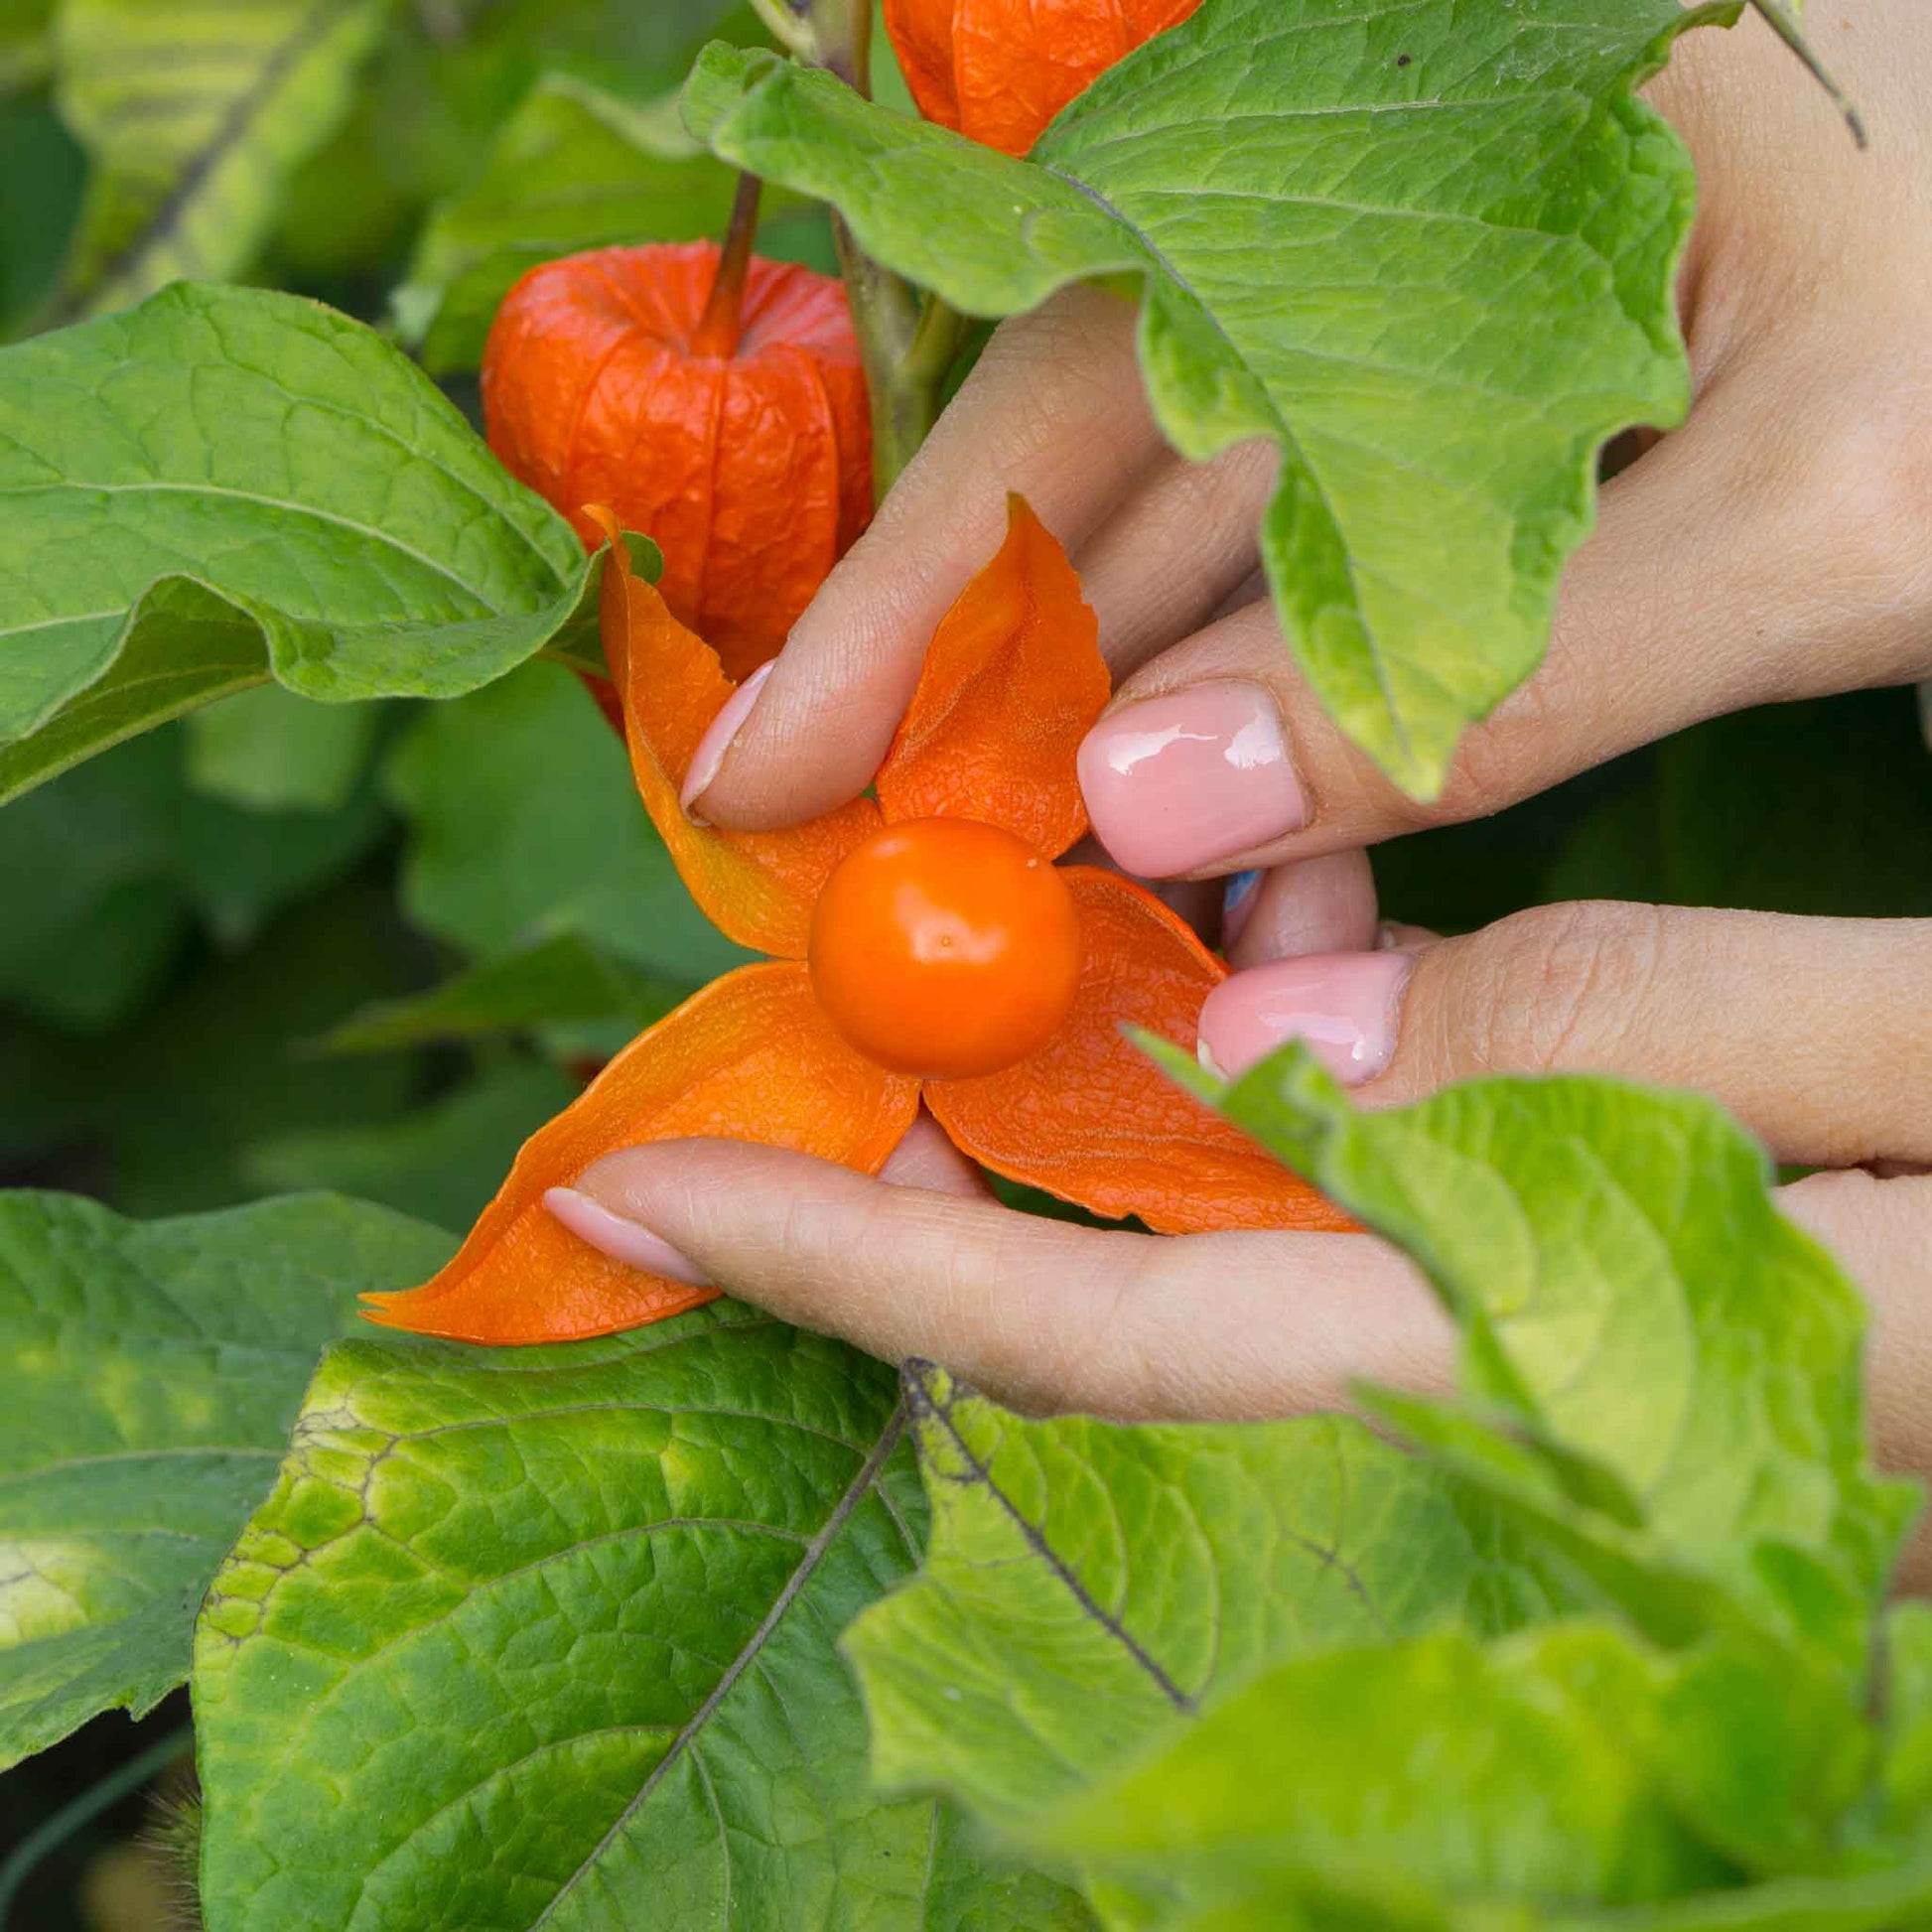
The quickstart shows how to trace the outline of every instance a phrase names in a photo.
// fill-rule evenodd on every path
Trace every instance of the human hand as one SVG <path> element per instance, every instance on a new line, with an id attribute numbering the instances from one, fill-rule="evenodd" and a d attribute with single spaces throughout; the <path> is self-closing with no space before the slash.
<path id="1" fill-rule="evenodd" d="M 1690 423 L 1606 486 L 1598 534 L 1570 568 L 1549 664 L 1465 744 L 1445 797 L 1425 807 L 1399 795 L 1328 724 L 1300 685 L 1253 580 L 1252 532 L 1274 466 L 1254 448 L 1193 468 L 1168 454 L 1141 402 L 1127 310 L 1082 291 L 1007 328 L 877 523 L 807 616 L 702 799 L 706 816 L 742 825 L 803 818 L 862 788 L 890 738 L 936 619 L 995 542 L 1008 487 L 1022 488 L 1074 549 L 1121 689 L 1087 763 L 1095 827 L 1129 870 L 1213 876 L 1265 868 L 1231 956 L 1243 968 L 1204 1018 L 1208 1045 L 1230 1068 L 1289 1032 L 1314 1033 L 1371 1104 L 1409 1098 L 1460 1073 L 1587 1068 L 1705 1088 L 1794 1163 L 1932 1165 L 1932 931 L 1923 923 L 1861 923 L 1612 906 L 1545 907 L 1466 938 L 1373 950 L 1378 910 L 1361 847 L 1398 833 L 1489 812 L 1630 747 L 1743 704 L 1904 680 L 1932 671 L 1932 386 L 1917 340 L 1932 291 L 1932 46 L 1902 0 L 1872 0 L 1850 25 L 1822 21 L 1823 50 L 1866 109 L 1874 149 L 1860 159 L 1824 102 L 1762 28 L 1693 38 L 1654 96 L 1690 139 L 1705 183 L 1705 211 L 1682 284 L 1699 399 Z M 608 1207 L 677 1245 L 698 1271 L 795 1321 L 836 1331 L 884 1355 L 930 1354 L 1012 1401 L 1132 1416 L 1253 1416 L 1335 1402 L 1352 1373 L 1426 1386 L 1446 1372 L 1448 1331 L 1404 1262 L 1372 1241 L 1315 1235 L 1212 1235 L 1155 1242 L 1006 1214 L 943 1150 L 917 1136 L 879 1182 L 768 1150 L 686 1142 L 609 1157 L 579 1184 Z M 1932 1329 L 1923 1292 L 1932 1240 L 1932 1179 L 1834 1173 L 1784 1190 L 1787 1209 L 1828 1238 L 1875 1300 L 1881 1328 L 1874 1402 L 1886 1454 L 1921 1467 L 1932 1458 L 1912 1397 Z M 1111 756 L 1148 731 L 1144 703 L 1217 708 L 1276 753 L 1230 775 Z"/>

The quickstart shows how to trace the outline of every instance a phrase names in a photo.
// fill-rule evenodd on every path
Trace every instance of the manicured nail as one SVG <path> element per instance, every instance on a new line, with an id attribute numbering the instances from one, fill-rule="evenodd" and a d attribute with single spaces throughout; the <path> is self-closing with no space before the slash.
<path id="1" fill-rule="evenodd" d="M 569 1187 L 553 1187 L 543 1194 L 543 1207 L 564 1227 L 609 1258 L 693 1287 L 711 1287 L 702 1273 L 677 1249 L 644 1226 L 620 1216 L 585 1194 Z"/>
<path id="2" fill-rule="evenodd" d="M 1259 870 L 1246 870 L 1231 876 L 1224 887 L 1221 932 L 1221 944 L 1224 951 L 1236 944 L 1247 925 L 1254 909 L 1256 890 L 1263 876 Z"/>
<path id="3" fill-rule="evenodd" d="M 776 662 L 774 658 L 759 668 L 736 689 L 718 713 L 695 749 L 680 794 L 681 806 L 698 824 L 706 823 L 691 812 L 692 803 L 711 787 L 736 737 L 742 729 Z"/>
<path id="4" fill-rule="evenodd" d="M 1115 861 L 1131 874 L 1155 878 L 1174 877 L 1263 845 L 1308 823 L 1309 801 L 1294 770 L 1279 713 L 1267 692 L 1250 682 L 1210 681 L 1128 706 L 1099 721 L 1077 754 L 1079 777 L 1094 831 Z"/>
<path id="5" fill-rule="evenodd" d="M 1349 1086 L 1366 1082 L 1386 1070 L 1394 1053 L 1402 997 L 1415 962 L 1412 954 L 1398 952 L 1319 954 L 1277 961 L 1233 975 L 1208 995 L 1199 1019 L 1200 1055 L 1210 1069 L 1232 1078 L 1291 1038 L 1303 1038 L 1336 1077 Z"/>

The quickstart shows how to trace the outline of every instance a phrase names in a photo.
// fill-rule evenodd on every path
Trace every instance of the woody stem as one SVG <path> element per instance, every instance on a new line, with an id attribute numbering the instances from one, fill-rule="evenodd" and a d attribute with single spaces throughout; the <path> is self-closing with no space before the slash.
<path id="1" fill-rule="evenodd" d="M 707 303 L 690 343 L 693 353 L 730 358 L 739 345 L 745 293 L 757 231 L 761 185 L 759 178 L 748 173 L 740 177 L 727 235 L 720 256 L 718 268 Z"/>

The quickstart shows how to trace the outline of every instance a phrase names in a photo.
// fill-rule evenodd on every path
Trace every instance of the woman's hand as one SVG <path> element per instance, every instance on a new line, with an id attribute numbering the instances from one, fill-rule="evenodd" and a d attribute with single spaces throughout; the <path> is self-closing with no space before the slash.
<path id="1" fill-rule="evenodd" d="M 1863 922 L 1617 905 L 1542 907 L 1462 939 L 1382 929 L 1363 847 L 1389 836 L 1492 811 L 1622 751 L 1734 707 L 1932 675 L 1932 45 L 1915 0 L 1866 0 L 1816 17 L 1820 47 L 1866 112 L 1872 151 L 1858 156 L 1830 106 L 1761 26 L 1691 37 L 1653 96 L 1691 141 L 1704 183 L 1703 213 L 1681 288 L 1699 394 L 1691 421 L 1605 486 L 1598 532 L 1568 570 L 1551 659 L 1531 683 L 1465 739 L 1449 791 L 1428 808 L 1402 797 L 1332 729 L 1300 683 L 1254 578 L 1253 528 L 1272 482 L 1272 453 L 1249 447 L 1197 468 L 1170 454 L 1144 409 L 1125 305 L 1076 291 L 1006 327 L 874 526 L 816 601 L 702 794 L 707 817 L 749 827 L 802 819 L 862 789 L 910 695 L 925 637 L 997 537 L 1007 488 L 1023 489 L 1075 554 L 1121 688 L 1082 756 L 1094 828 L 1127 870 L 1165 876 L 1260 873 L 1230 918 L 1235 975 L 1203 1015 L 1203 1043 L 1229 1071 L 1294 1033 L 1311 1038 L 1372 1106 L 1409 1099 L 1464 1074 L 1589 1069 L 1702 1088 L 1734 1110 L 1785 1162 L 1885 1171 L 1932 1166 L 1932 922 Z M 1355 1374 L 1426 1387 L 1449 1372 L 1449 1329 L 1404 1260 L 1368 1238 L 1250 1233 L 1154 1240 L 1013 1215 L 925 1123 L 877 1181 L 772 1150 L 706 1141 L 660 1145 L 607 1157 L 578 1183 L 605 1207 L 677 1247 L 701 1277 L 890 1358 L 930 1355 L 1011 1402 L 1131 1417 L 1253 1417 L 1335 1403 Z M 1932 1466 L 1923 1390 L 1932 1360 L 1932 1177 L 1823 1173 L 1783 1190 L 1786 1209 L 1836 1247 L 1878 1311 L 1873 1396 L 1882 1451 L 1895 1463 Z"/>

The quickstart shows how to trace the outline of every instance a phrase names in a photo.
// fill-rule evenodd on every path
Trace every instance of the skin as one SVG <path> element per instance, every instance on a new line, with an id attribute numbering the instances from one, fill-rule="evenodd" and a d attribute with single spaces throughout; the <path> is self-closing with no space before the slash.
<path id="1" fill-rule="evenodd" d="M 1200 468 L 1180 463 L 1137 408 L 1130 313 L 1106 295 L 1074 290 L 1006 327 L 874 524 L 815 601 L 701 803 L 709 820 L 750 829 L 805 819 L 863 789 L 911 691 L 925 638 L 1002 531 L 1007 488 L 1021 489 L 1073 551 L 1125 702 L 1218 676 L 1261 682 L 1277 699 L 1313 811 L 1307 828 L 1212 870 L 1266 870 L 1232 964 L 1372 947 L 1379 916 L 1364 847 L 1420 828 L 1480 816 L 1687 724 L 1754 704 L 1932 677 L 1932 35 L 1919 0 L 1820 0 L 1809 18 L 1816 46 L 1865 112 L 1872 148 L 1861 157 L 1831 106 L 1760 24 L 1691 36 L 1649 95 L 1689 141 L 1703 181 L 1703 208 L 1679 289 L 1698 392 L 1691 419 L 1605 486 L 1597 531 L 1567 572 L 1549 662 L 1464 743 L 1449 787 L 1433 805 L 1406 800 L 1336 733 L 1299 681 L 1256 581 L 1252 532 L 1273 477 L 1272 452 L 1249 447 Z M 876 1181 L 778 1151 L 717 1142 L 674 1143 L 608 1156 L 578 1185 L 671 1242 L 713 1280 L 790 1319 L 890 1357 L 933 1356 L 1018 1405 L 1140 1417 L 1251 1418 L 1339 1403 L 1354 1374 L 1428 1389 L 1450 1373 L 1449 1328 L 1406 1261 L 1370 1239 L 1306 1234 L 1225 1234 L 1163 1240 L 1078 1229 L 1007 1213 L 926 1122 Z M 1835 1169 L 1782 1190 L 1784 1208 L 1838 1252 L 1875 1308 L 1871 1392 L 1880 1457 L 1894 1467 L 1932 1468 L 1932 924 L 1825 919 L 1593 902 L 1533 909 L 1461 939 L 1397 929 L 1416 957 L 1391 1063 L 1359 1093 L 1365 1105 L 1397 1104 L 1468 1074 L 1588 1070 L 1704 1089 L 1739 1114 L 1782 1161 Z"/>

